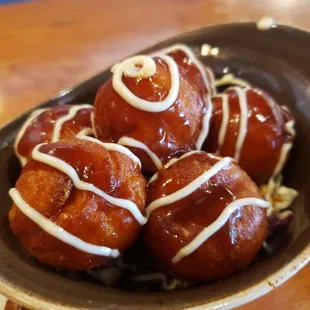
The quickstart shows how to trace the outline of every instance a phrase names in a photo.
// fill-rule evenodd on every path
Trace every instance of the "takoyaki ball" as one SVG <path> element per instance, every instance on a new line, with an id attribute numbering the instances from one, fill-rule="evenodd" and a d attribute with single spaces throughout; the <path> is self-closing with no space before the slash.
<path id="1" fill-rule="evenodd" d="M 261 185 L 266 182 L 272 177 L 280 173 L 286 161 L 293 142 L 295 133 L 293 116 L 286 108 L 279 105 L 265 92 L 256 88 L 246 87 L 247 88 L 233 87 L 213 98 L 213 109 L 210 126 L 209 134 L 203 147 L 205 151 L 218 154 L 222 156 L 232 156 L 257 184 Z"/>
<path id="2" fill-rule="evenodd" d="M 22 164 L 24 166 L 31 157 L 31 152 L 36 145 L 43 143 L 56 142 L 61 139 L 67 139 L 74 138 L 78 133 L 84 129 L 92 130 L 91 115 L 93 111 L 93 107 L 87 104 L 79 105 L 70 105 L 64 104 L 45 109 L 39 109 L 33 112 L 22 127 L 16 138 L 15 145 L 15 152 Z"/>
<path id="3" fill-rule="evenodd" d="M 159 56 L 138 56 L 128 59 L 112 68 L 113 76 L 99 89 L 95 102 L 95 116 L 94 120 L 97 137 L 101 140 L 108 140 L 128 146 L 141 160 L 144 172 L 152 173 L 161 168 L 161 163 L 176 154 L 195 149 L 201 144 L 199 137 L 204 134 L 204 117 L 210 108 L 206 96 L 212 89 L 211 81 L 213 76 L 203 69 L 198 69 L 197 63 L 183 50 L 177 48 L 164 55 L 162 52 Z M 164 108 L 164 101 L 170 98 L 175 89 L 176 99 L 171 101 L 171 105 Z M 150 75 L 153 63 L 155 73 Z M 144 151 L 147 147 L 149 152 Z"/>
<path id="4" fill-rule="evenodd" d="M 196 152 L 182 158 L 164 169 L 160 170 L 150 183 L 148 187 L 148 206 L 146 210 L 149 215 L 149 219 L 144 232 L 145 243 L 162 269 L 176 277 L 189 281 L 208 281 L 222 279 L 233 274 L 249 265 L 261 247 L 266 234 L 267 224 L 266 208 L 270 205 L 261 198 L 258 188 L 243 170 L 230 158 L 224 158 L 202 152 Z"/>
<path id="5" fill-rule="evenodd" d="M 28 205 L 30 209 L 38 212 L 61 229 L 91 245 L 104 246 L 114 250 L 114 258 L 116 249 L 121 253 L 127 249 L 137 237 L 142 223 L 146 197 L 146 182 L 136 161 L 122 152 L 108 149 L 98 143 L 77 139 L 72 140 L 65 140 L 40 146 L 38 150 L 34 152 L 37 160 L 32 159 L 24 168 L 21 175 L 16 184 L 16 189 L 24 202 Z M 28 216 L 24 214 L 25 207 L 23 202 L 17 201 L 11 189 L 10 193 L 15 203 L 9 213 L 10 226 L 12 231 L 20 240 L 28 253 L 42 262 L 58 268 L 76 270 L 85 270 L 104 264 L 112 258 L 105 256 L 96 255 L 77 248 L 60 239 L 53 236 L 42 229 Z M 60 169 L 74 169 L 78 176 L 73 177 L 63 173 Z M 88 190 L 79 189 L 77 182 L 81 186 L 80 181 L 87 182 L 92 189 Z M 46 159 L 46 153 L 50 157 L 58 159 L 56 168 L 51 166 L 49 159 Z M 97 193 L 93 193 L 96 189 L 103 192 L 110 197 L 110 201 Z M 134 212 L 125 208 L 126 204 L 136 205 Z M 119 200 L 117 205 L 113 204 L 115 199 Z M 44 226 L 48 225 L 45 219 Z"/>

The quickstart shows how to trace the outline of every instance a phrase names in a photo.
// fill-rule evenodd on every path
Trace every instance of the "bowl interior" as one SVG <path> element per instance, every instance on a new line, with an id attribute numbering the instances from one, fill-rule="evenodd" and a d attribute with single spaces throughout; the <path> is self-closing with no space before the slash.
<path id="1" fill-rule="evenodd" d="M 203 62 L 210 65 L 219 77 L 226 70 L 248 80 L 253 84 L 269 92 L 278 102 L 289 106 L 296 117 L 297 136 L 294 150 L 284 173 L 284 184 L 299 190 L 299 195 L 293 206 L 295 214 L 293 238 L 282 250 L 270 257 L 255 262 L 244 272 L 223 281 L 187 290 L 165 293 L 122 292 L 89 282 L 75 281 L 64 277 L 52 269 L 44 266 L 26 255 L 17 239 L 11 234 L 7 218 L 11 202 L 7 193 L 17 179 L 20 172 L 19 166 L 13 152 L 12 143 L 18 130 L 30 111 L 7 125 L 0 130 L 0 191 L 2 199 L 0 211 L 0 290 L 18 302 L 35 308 L 56 309 L 67 306 L 68 308 L 141 309 L 183 309 L 203 305 L 203 309 L 208 309 L 225 297 L 225 307 L 230 308 L 236 300 L 244 301 L 245 290 L 252 295 L 246 298 L 252 299 L 262 293 L 257 293 L 257 285 L 263 283 L 272 287 L 276 286 L 278 281 L 284 280 L 309 259 L 310 229 L 309 225 L 310 215 L 310 180 L 308 159 L 310 155 L 310 107 L 309 98 L 310 64 L 309 60 L 310 36 L 307 32 L 283 26 L 261 32 L 256 29 L 253 23 L 213 26 L 186 33 L 163 42 L 146 50 L 149 51 L 175 43 L 184 43 L 192 46 Z M 73 89 L 60 92 L 56 97 L 41 105 L 50 106 L 59 103 L 78 103 L 93 102 L 97 89 L 110 75 L 111 71 L 107 70 Z M 204 42 L 219 48 L 219 54 L 211 56 L 200 56 L 200 50 Z M 276 280 L 272 280 L 275 273 L 280 276 Z"/>

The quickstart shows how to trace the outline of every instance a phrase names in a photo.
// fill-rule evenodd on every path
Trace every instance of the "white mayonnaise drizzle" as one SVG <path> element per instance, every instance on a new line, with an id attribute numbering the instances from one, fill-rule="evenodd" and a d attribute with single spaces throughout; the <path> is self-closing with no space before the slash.
<path id="1" fill-rule="evenodd" d="M 276 23 L 274 19 L 273 18 L 268 16 L 265 16 L 259 20 L 256 25 L 258 30 L 263 31 L 271 29 L 276 27 Z"/>
<path id="2" fill-rule="evenodd" d="M 274 100 L 273 98 L 272 98 L 267 94 L 265 92 L 258 89 L 256 89 L 256 91 L 260 96 L 264 98 L 265 102 L 266 101 L 270 108 L 275 119 L 277 124 L 280 124 L 282 121 L 281 115 L 278 108 L 277 104 Z"/>
<path id="3" fill-rule="evenodd" d="M 202 123 L 202 128 L 197 140 L 196 144 L 196 148 L 200 151 L 202 147 L 204 142 L 208 135 L 210 125 L 210 121 L 212 112 L 212 105 L 211 98 L 209 94 L 206 94 L 204 100 L 206 104 L 206 112 L 203 118 Z"/>
<path id="4" fill-rule="evenodd" d="M 91 123 L 93 131 L 94 136 L 97 138 L 97 136 L 95 124 L 95 117 L 94 110 L 91 114 Z"/>
<path id="5" fill-rule="evenodd" d="M 232 202 L 232 203 L 228 204 L 218 218 L 211 224 L 207 227 L 202 230 L 189 244 L 179 250 L 177 254 L 172 258 L 172 263 L 176 264 L 185 257 L 189 255 L 195 251 L 213 235 L 224 226 L 229 219 L 232 214 L 237 210 L 242 207 L 249 206 L 257 206 L 263 208 L 269 208 L 270 204 L 266 201 L 261 199 L 253 198 L 242 198 Z"/>
<path id="6" fill-rule="evenodd" d="M 229 113 L 229 107 L 228 100 L 229 98 L 227 94 L 220 94 L 222 95 L 218 95 L 215 97 L 220 97 L 222 100 L 222 120 L 219 133 L 218 140 L 218 147 L 216 153 L 217 154 L 219 154 L 221 146 L 222 146 L 225 140 L 225 138 L 229 121 L 230 114 Z"/>
<path id="7" fill-rule="evenodd" d="M 175 52 L 179 50 L 186 54 L 190 62 L 192 62 L 197 68 L 199 70 L 203 80 L 205 86 L 208 91 L 209 94 L 213 94 L 214 86 L 214 76 L 212 71 L 208 69 L 206 71 L 206 68 L 202 63 L 195 55 L 191 49 L 187 46 L 183 44 L 176 44 L 169 47 L 160 50 L 151 55 L 155 56 L 158 53 L 163 54 L 167 54 Z M 209 74 L 209 80 L 207 75 L 207 74 Z"/>
<path id="8" fill-rule="evenodd" d="M 242 87 L 245 87 L 250 85 L 250 83 L 243 79 L 239 78 L 237 78 L 234 74 L 230 73 L 228 73 L 224 75 L 219 79 L 217 79 L 215 83 L 216 87 L 218 87 L 226 85 L 234 85 Z"/>
<path id="9" fill-rule="evenodd" d="M 240 109 L 239 134 L 238 132 L 238 135 L 235 150 L 234 160 L 238 163 L 240 158 L 240 154 L 244 141 L 247 132 L 248 114 L 248 108 L 247 101 L 246 90 L 243 89 L 239 87 L 232 87 L 226 90 L 234 90 L 236 93 L 238 97 Z"/>
<path id="10" fill-rule="evenodd" d="M 185 158 L 193 155 L 199 153 L 204 153 L 203 151 L 197 150 L 193 150 L 195 151 L 191 151 L 184 154 L 181 157 L 177 158 L 173 158 L 168 161 L 165 165 L 165 169 L 166 169 L 173 165 L 177 162 Z"/>
<path id="11" fill-rule="evenodd" d="M 177 44 L 167 48 L 157 51 L 149 56 L 143 55 L 134 56 L 112 67 L 113 77 L 112 82 L 114 90 L 129 104 L 134 107 L 141 110 L 151 112 L 160 112 L 169 108 L 175 101 L 178 95 L 179 89 L 179 74 L 178 67 L 173 58 L 167 55 L 179 50 L 185 53 L 189 61 L 195 65 L 201 74 L 204 84 L 209 93 L 204 98 L 207 109 L 202 121 L 202 128 L 200 133 L 196 142 L 196 148 L 200 150 L 209 132 L 209 125 L 212 112 L 212 103 L 209 94 L 213 95 L 216 92 L 213 72 L 209 68 L 205 68 L 201 62 L 199 61 L 190 48 L 182 44 Z M 153 76 L 156 72 L 156 63 L 152 57 L 158 57 L 166 61 L 171 75 L 171 88 L 167 97 L 162 102 L 150 102 L 137 97 L 125 85 L 122 80 L 123 74 L 130 77 L 141 78 L 148 78 Z M 130 137 L 123 137 L 119 139 L 118 144 L 139 148 L 143 150 L 149 155 L 157 169 L 161 169 L 162 165 L 161 161 L 156 154 L 149 149 L 145 144 Z"/>
<path id="12" fill-rule="evenodd" d="M 281 185 L 283 179 L 281 173 L 288 155 L 293 145 L 292 141 L 288 143 L 284 143 L 281 148 L 279 158 L 271 177 L 268 182 L 268 184 L 261 187 L 261 192 L 263 197 L 270 202 L 272 207 L 268 210 L 267 215 L 270 216 L 275 212 L 279 212 L 288 207 L 289 207 L 298 194 L 299 193 L 295 190 Z M 295 127 L 294 129 L 295 122 L 294 118 L 285 124 L 285 130 L 294 138 L 296 134 Z"/>
<path id="13" fill-rule="evenodd" d="M 82 109 L 92 108 L 92 106 L 88 104 L 83 104 L 76 106 L 72 106 L 69 110 L 67 114 L 55 121 L 52 136 L 51 142 L 57 142 L 59 139 L 63 124 L 68 121 L 74 118 L 78 111 Z M 19 154 L 17 150 L 19 142 L 30 125 L 39 115 L 46 111 L 51 109 L 52 108 L 48 108 L 44 109 L 39 109 L 33 112 L 27 120 L 23 125 L 16 138 L 14 146 L 16 155 L 19 159 L 21 163 L 22 167 L 23 166 L 27 163 L 27 159 Z M 89 128 L 84 128 L 81 132 L 83 131 L 86 134 L 92 134 L 94 133 L 87 129 Z"/>
<path id="14" fill-rule="evenodd" d="M 129 58 L 120 63 L 115 65 L 111 70 L 113 72 L 112 83 L 114 90 L 129 104 L 139 110 L 150 112 L 161 112 L 167 110 L 173 105 L 177 98 L 179 90 L 179 72 L 177 64 L 170 56 L 159 54 L 153 56 L 161 58 L 168 66 L 171 78 L 171 87 L 167 96 L 164 100 L 156 102 L 152 102 L 139 98 L 130 91 L 124 83 L 122 79 L 124 74 L 130 77 L 139 78 L 143 79 L 152 77 L 156 72 L 156 64 L 151 56 L 140 55 Z M 137 67 L 141 65 L 141 68 Z"/>
<path id="15" fill-rule="evenodd" d="M 239 131 L 236 144 L 235 151 L 234 159 L 238 162 L 240 158 L 240 154 L 247 130 L 248 114 L 247 99 L 246 95 L 247 89 L 242 89 L 238 87 L 231 87 L 226 90 L 235 90 L 237 94 L 239 99 L 240 111 L 240 120 Z M 220 149 L 224 142 L 229 122 L 229 106 L 228 99 L 229 99 L 227 94 L 221 94 L 214 96 L 222 98 L 222 121 L 219 134 L 218 141 L 218 148 L 216 152 L 218 154 L 220 153 Z M 277 164 L 272 175 L 272 178 L 281 172 L 289 152 L 292 147 L 292 143 L 285 143 L 282 147 L 279 159 Z M 275 101 L 265 94 L 264 92 L 257 90 L 257 91 L 265 100 L 267 104 L 268 104 L 277 123 L 281 123 L 281 117 L 279 114 Z M 293 137 L 297 134 L 294 127 L 296 121 L 292 119 L 285 124 L 285 128 L 288 133 Z"/>
<path id="16" fill-rule="evenodd" d="M 284 143 L 282 147 L 280 152 L 280 156 L 276 166 L 273 172 L 272 177 L 272 178 L 276 176 L 276 175 L 280 173 L 284 165 L 284 164 L 289 152 L 291 149 L 293 145 L 292 143 Z"/>
<path id="17" fill-rule="evenodd" d="M 121 145 L 132 147 L 144 150 L 148 155 L 151 159 L 158 170 L 162 168 L 162 163 L 158 156 L 153 152 L 143 143 L 139 141 L 129 137 L 123 137 L 119 139 L 117 143 Z"/>
<path id="18" fill-rule="evenodd" d="M 210 93 L 211 96 L 215 95 L 217 91 L 216 88 L 215 81 L 215 77 L 214 73 L 212 69 L 206 66 L 207 67 L 204 67 L 208 77 L 209 81 L 209 85 L 210 85 L 209 89 Z"/>
<path id="19" fill-rule="evenodd" d="M 90 136 L 94 134 L 94 130 L 91 128 L 88 127 L 84 128 L 78 133 L 76 137 Z"/>
<path id="20" fill-rule="evenodd" d="M 51 142 L 55 142 L 59 141 L 60 135 L 62 128 L 63 124 L 68 121 L 73 119 L 76 115 L 78 111 L 83 110 L 81 109 L 94 108 L 90 105 L 88 104 L 84 104 L 82 105 L 78 105 L 70 107 L 68 114 L 56 120 L 54 124 L 54 128 Z"/>
<path id="21" fill-rule="evenodd" d="M 29 126 L 39 115 L 48 110 L 50 109 L 48 108 L 44 108 L 46 109 L 39 109 L 33 112 L 26 121 L 21 128 L 19 132 L 16 137 L 14 145 L 15 153 L 16 155 L 19 159 L 22 167 L 26 165 L 27 161 L 27 159 L 19 154 L 18 149 L 18 145 L 21 139 L 25 133 Z"/>
<path id="22" fill-rule="evenodd" d="M 269 182 L 283 170 L 284 165 L 289 153 L 293 146 L 293 142 L 289 142 L 283 144 L 281 149 L 279 159 L 274 170 L 270 181 Z M 285 128 L 286 132 L 290 134 L 293 140 L 296 134 L 296 131 L 294 127 L 295 125 L 295 121 L 296 120 L 292 119 L 285 124 Z"/>
<path id="23" fill-rule="evenodd" d="M 226 90 L 235 90 L 237 94 L 239 100 L 240 110 L 240 120 L 239 131 L 236 145 L 234 158 L 238 163 L 240 159 L 240 154 L 245 137 L 247 132 L 248 114 L 248 106 L 246 93 L 248 89 L 243 89 L 239 87 L 231 87 Z M 219 135 L 218 140 L 218 148 L 216 153 L 219 153 L 220 148 L 224 141 L 226 133 L 229 120 L 229 113 L 228 96 L 227 98 L 227 102 L 226 104 L 225 94 L 221 95 L 217 95 L 216 97 L 222 97 L 222 104 L 223 116 Z M 282 147 L 279 159 L 277 164 L 272 175 L 272 178 L 281 172 L 289 152 L 292 147 L 292 143 L 285 143 Z M 257 91 L 264 99 L 269 106 L 274 117 L 277 123 L 281 123 L 281 117 L 277 108 L 275 101 L 263 92 L 258 90 Z M 293 119 L 285 124 L 285 128 L 288 133 L 293 137 L 295 137 L 296 133 L 294 126 L 296 121 Z"/>
<path id="24" fill-rule="evenodd" d="M 184 257 L 191 254 L 222 227 L 223 227 L 233 213 L 238 209 L 245 206 L 252 206 L 254 205 L 265 208 L 269 208 L 269 203 L 261 199 L 253 198 L 243 198 L 234 201 L 227 206 L 226 207 L 216 221 L 207 227 L 200 233 L 186 246 L 179 250 L 177 254 L 172 258 L 172 263 L 177 263 Z M 154 201 L 146 208 L 148 216 L 150 216 L 152 212 L 161 207 L 178 201 L 189 195 L 199 188 L 203 183 L 207 182 L 216 174 L 231 162 L 233 158 L 225 157 L 216 163 L 212 168 L 205 172 L 203 174 L 187 185 L 179 190 L 169 195 L 160 198 Z M 166 169 L 178 161 L 191 155 L 197 153 L 197 151 L 193 152 L 190 152 L 177 159 L 170 160 L 165 167 Z M 151 182 L 158 178 L 156 173 L 150 181 Z"/>
<path id="25" fill-rule="evenodd" d="M 164 166 L 165 169 L 169 168 L 171 166 L 177 162 L 185 158 L 197 153 L 201 153 L 203 151 L 194 150 L 196 151 L 191 151 L 186 153 L 180 157 L 178 158 L 173 158 L 168 161 Z M 148 183 L 149 184 L 153 183 L 158 177 L 158 172 L 156 172 L 150 179 Z"/>
<path id="26" fill-rule="evenodd" d="M 68 176 L 72 181 L 75 187 L 76 188 L 82 190 L 89 191 L 101 197 L 113 205 L 126 209 L 131 212 L 135 219 L 142 225 L 146 224 L 147 219 L 142 214 L 136 204 L 131 201 L 125 199 L 119 198 L 114 197 L 107 194 L 97 187 L 90 183 L 85 182 L 80 179 L 75 169 L 64 161 L 60 159 L 50 155 L 43 153 L 39 151 L 40 147 L 45 144 L 39 144 L 33 149 L 32 154 L 33 159 L 46 164 L 62 172 Z M 82 139 L 92 139 L 96 139 L 89 137 L 85 137 Z"/>
<path id="27" fill-rule="evenodd" d="M 218 162 L 210 169 L 184 187 L 173 193 L 169 195 L 165 196 L 153 201 L 146 209 L 148 215 L 150 215 L 152 212 L 161 207 L 175 202 L 180 200 L 189 195 L 199 188 L 203 183 L 208 182 L 211 177 L 212 177 L 231 162 L 233 158 L 225 157 Z"/>
<path id="28" fill-rule="evenodd" d="M 148 184 L 150 184 L 157 180 L 158 176 L 158 172 L 156 172 L 149 180 Z"/>
<path id="29" fill-rule="evenodd" d="M 292 119 L 285 124 L 285 129 L 287 132 L 288 133 L 294 138 L 296 134 L 296 131 L 294 127 L 295 125 L 295 121 L 296 120 Z"/>
<path id="30" fill-rule="evenodd" d="M 86 242 L 66 231 L 64 229 L 45 217 L 40 213 L 34 209 L 25 202 L 16 188 L 11 188 L 9 193 L 15 204 L 20 210 L 24 214 L 34 222 L 42 229 L 49 234 L 67 244 L 77 249 L 90 254 L 111 257 L 115 258 L 119 256 L 120 252 L 116 249 L 112 249 L 104 246 L 100 246 L 92 244 Z"/>
<path id="31" fill-rule="evenodd" d="M 130 158 L 132 161 L 138 164 L 140 168 L 142 167 L 140 159 L 136 156 L 127 148 L 121 145 L 114 143 L 105 143 L 95 138 L 87 136 L 82 130 L 76 137 L 79 139 L 84 140 L 86 140 L 100 145 L 110 151 L 115 151 L 123 154 Z"/>

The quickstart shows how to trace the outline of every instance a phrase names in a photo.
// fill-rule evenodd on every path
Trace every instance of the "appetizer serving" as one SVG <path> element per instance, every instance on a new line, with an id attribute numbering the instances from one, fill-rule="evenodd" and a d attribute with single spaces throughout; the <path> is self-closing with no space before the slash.
<path id="1" fill-rule="evenodd" d="M 128 248 L 138 235 L 141 225 L 145 223 L 144 210 L 146 196 L 145 191 L 146 182 L 140 171 L 139 160 L 124 147 L 114 144 L 104 144 L 98 140 L 78 135 L 77 139 L 67 140 L 36 146 L 32 152 L 32 160 L 25 166 L 15 188 L 10 190 L 10 194 L 14 201 L 14 205 L 10 213 L 10 222 L 12 231 L 18 236 L 29 253 L 43 262 L 56 267 L 79 270 L 86 270 L 90 268 L 99 266 L 107 262 L 109 257 L 118 257 L 122 251 Z"/>
<path id="2" fill-rule="evenodd" d="M 31 157 L 31 152 L 35 146 L 41 143 L 56 142 L 61 139 L 68 138 L 73 138 L 81 131 L 87 129 L 92 130 L 92 122 L 91 124 L 93 108 L 90 104 L 85 104 L 83 105 L 78 105 L 74 106 L 66 105 L 60 105 L 47 109 L 39 109 L 34 112 L 24 124 L 16 138 L 15 143 L 15 151 L 16 155 L 19 159 L 22 166 L 26 164 Z"/>
<path id="3" fill-rule="evenodd" d="M 15 151 L 24 167 L 15 187 L 9 191 L 14 202 L 9 217 L 11 230 L 17 236 L 28 253 L 42 262 L 61 270 L 86 271 L 82 276 L 121 288 L 154 290 L 182 288 L 208 281 L 215 281 L 232 275 L 248 266 L 260 251 L 272 251 L 269 245 L 275 226 L 283 225 L 288 230 L 293 214 L 286 210 L 298 193 L 282 185 L 281 172 L 287 161 L 295 137 L 294 118 L 288 108 L 280 105 L 266 92 L 230 74 L 216 80 L 211 68 L 203 65 L 188 46 L 178 44 L 148 55 L 137 55 L 113 66 L 111 78 L 99 88 L 94 105 L 56 106 L 50 109 L 35 111 L 24 124 L 16 138 Z"/>
<path id="4" fill-rule="evenodd" d="M 213 112 L 211 121 L 209 138 L 205 140 L 204 150 L 208 152 L 216 153 L 222 156 L 232 156 L 257 184 L 262 185 L 280 173 L 288 157 L 288 154 L 293 144 L 293 140 L 295 135 L 294 124 L 294 119 L 287 107 L 279 106 L 267 93 L 248 84 L 242 88 L 238 86 L 229 88 L 224 92 L 213 97 Z"/>
<path id="5" fill-rule="evenodd" d="M 141 159 L 144 172 L 153 173 L 162 168 L 164 161 L 175 155 L 196 149 L 200 149 L 207 135 L 211 111 L 210 95 L 214 92 L 214 83 L 213 74 L 210 68 L 205 68 L 198 60 L 190 49 L 183 45 L 176 45 L 156 53 L 152 56 L 141 55 L 130 58 L 112 67 L 113 77 L 109 80 L 99 89 L 95 103 L 95 128 L 98 139 L 107 140 L 127 146 Z"/>
<path id="6" fill-rule="evenodd" d="M 201 281 L 221 279 L 247 266 L 252 260 L 260 249 L 265 238 L 267 227 L 266 208 L 270 207 L 268 202 L 263 200 L 256 185 L 238 165 L 229 157 L 221 158 L 214 155 L 196 151 L 184 155 L 177 160 L 167 164 L 165 168 L 158 172 L 158 176 L 149 184 L 147 211 L 149 218 L 145 231 L 146 244 L 150 249 L 154 256 L 168 271 L 183 279 L 191 281 Z"/>

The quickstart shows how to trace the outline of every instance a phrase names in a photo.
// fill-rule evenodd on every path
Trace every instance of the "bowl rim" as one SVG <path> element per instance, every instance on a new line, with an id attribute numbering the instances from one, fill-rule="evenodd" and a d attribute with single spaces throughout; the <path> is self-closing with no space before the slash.
<path id="1" fill-rule="evenodd" d="M 189 308 L 182 309 L 201 310 L 230 310 L 252 301 L 268 293 L 288 280 L 309 263 L 310 263 L 310 242 L 305 247 L 294 259 L 268 277 L 242 291 L 206 304 L 194 306 Z M 9 299 L 27 308 L 39 310 L 43 309 L 50 310 L 69 310 L 88 309 L 86 308 L 80 308 L 66 304 L 62 304 L 61 301 L 56 302 L 46 297 L 34 295 L 30 293 L 25 289 L 18 289 L 0 276 L 0 293 Z M 195 31 L 217 26 L 244 25 L 255 24 L 256 22 L 251 21 L 247 22 L 238 22 L 216 23 L 191 29 L 187 31 L 179 33 L 168 39 L 182 35 L 189 35 Z M 17 116 L 13 121 L 24 118 L 32 111 L 42 106 L 63 96 L 63 91 L 60 91 L 57 95 Z M 310 34 L 308 29 L 289 25 L 277 24 L 277 27 L 281 26 L 292 30 L 296 30 Z M 70 93 L 97 76 L 97 74 L 70 88 Z M 148 50 L 168 40 L 166 39 L 155 43 L 148 47 Z M 7 127 L 13 122 L 10 121 L 0 126 L 0 129 Z"/>
<path id="2" fill-rule="evenodd" d="M 223 298 L 207 304 L 195 306 L 187 309 L 196 310 L 230 310 L 252 301 L 266 294 L 281 285 L 293 276 L 310 262 L 310 245 L 309 243 L 302 252 L 282 268 L 270 276 L 245 290 L 237 293 L 225 298 Z M 82 309 L 80 308 L 55 303 L 43 297 L 39 298 L 27 293 L 27 291 L 22 291 L 18 290 L 8 283 L 0 279 L 0 292 L 4 294 L 8 298 L 21 305 L 32 309 L 63 310 Z"/>

